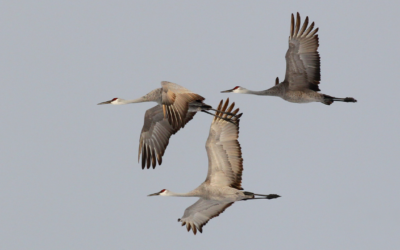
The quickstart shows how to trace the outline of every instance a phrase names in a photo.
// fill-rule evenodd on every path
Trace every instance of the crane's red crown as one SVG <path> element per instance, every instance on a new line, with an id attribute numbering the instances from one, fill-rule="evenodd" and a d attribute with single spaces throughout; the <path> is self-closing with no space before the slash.
<path id="1" fill-rule="evenodd" d="M 235 90 L 239 88 L 241 86 L 237 86 L 232 89 Z"/>
<path id="2" fill-rule="evenodd" d="M 119 98 L 113 98 L 111 101 L 111 102 L 117 100 Z"/>

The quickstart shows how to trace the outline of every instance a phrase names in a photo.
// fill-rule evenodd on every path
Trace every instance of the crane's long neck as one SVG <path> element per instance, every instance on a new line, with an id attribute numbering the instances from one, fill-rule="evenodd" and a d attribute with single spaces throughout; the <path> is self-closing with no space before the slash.
<path id="1" fill-rule="evenodd" d="M 135 103 L 148 102 L 153 100 L 149 100 L 144 96 L 136 99 L 131 100 L 119 99 L 119 103 L 122 104 L 126 104 Z"/>
<path id="2" fill-rule="evenodd" d="M 259 95 L 270 96 L 279 96 L 280 94 L 280 92 L 278 88 L 274 87 L 271 88 L 266 90 L 259 91 L 255 91 L 246 89 L 240 92 L 240 93 L 247 94 Z"/>
<path id="3" fill-rule="evenodd" d="M 174 193 L 176 192 L 169 191 L 167 195 L 164 196 L 179 197 L 199 197 L 198 193 L 195 191 L 197 190 L 193 190 L 193 191 L 186 193 Z"/>
<path id="4" fill-rule="evenodd" d="M 160 88 L 158 89 L 152 90 L 152 91 L 145 95 L 137 99 L 129 100 L 120 99 L 119 102 L 119 104 L 128 104 L 132 103 L 151 102 L 156 102 L 160 104 L 161 104 L 162 94 L 162 89 Z"/>

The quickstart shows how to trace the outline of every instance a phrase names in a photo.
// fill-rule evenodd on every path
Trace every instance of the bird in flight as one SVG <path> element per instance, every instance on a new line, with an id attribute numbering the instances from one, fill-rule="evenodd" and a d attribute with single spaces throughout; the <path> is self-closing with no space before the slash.
<path id="1" fill-rule="evenodd" d="M 139 143 L 138 160 L 142 159 L 142 169 L 151 167 L 156 168 L 157 161 L 160 166 L 162 163 L 162 158 L 168 145 L 170 137 L 186 125 L 194 116 L 196 112 L 201 111 L 211 115 L 215 115 L 207 110 L 218 111 L 203 102 L 205 98 L 181 86 L 171 82 L 163 81 L 160 88 L 156 89 L 137 99 L 131 100 L 126 100 L 119 98 L 114 98 L 111 100 L 99 103 L 98 105 L 108 104 L 117 105 L 146 102 L 157 102 L 157 105 L 147 110 L 144 117 L 144 124 L 142 129 Z"/>
<path id="2" fill-rule="evenodd" d="M 320 102 L 324 104 L 329 105 L 335 101 L 348 102 L 358 102 L 353 97 L 339 98 L 319 93 L 320 75 L 320 57 L 318 52 L 319 42 L 317 33 L 318 28 L 314 29 L 314 21 L 307 29 L 308 23 L 308 18 L 307 16 L 301 28 L 300 27 L 301 22 L 299 13 L 297 13 L 297 18 L 295 23 L 293 13 L 291 16 L 291 24 L 289 40 L 289 47 L 286 54 L 286 72 L 284 81 L 280 83 L 278 76 L 275 82 L 275 86 L 266 90 L 258 91 L 249 90 L 240 86 L 237 86 L 229 90 L 221 91 L 221 93 L 235 93 L 259 95 L 272 96 L 277 96 L 287 101 L 295 103 L 299 103 Z"/>
<path id="3" fill-rule="evenodd" d="M 236 115 L 240 109 L 236 109 L 231 115 L 217 113 L 212 122 L 208 138 L 206 144 L 206 149 L 209 163 L 207 176 L 205 181 L 198 187 L 189 193 L 175 193 L 164 188 L 159 192 L 148 195 L 151 196 L 165 196 L 188 197 L 199 197 L 199 200 L 186 209 L 182 217 L 177 221 L 182 223 L 182 226 L 186 225 L 188 231 L 192 230 L 195 235 L 198 230 L 201 234 L 203 226 L 211 219 L 218 216 L 236 201 L 260 199 L 272 199 L 280 197 L 278 194 L 270 194 L 266 195 L 243 191 L 241 184 L 242 179 L 243 163 L 241 148 L 238 139 L 240 118 L 242 114 Z M 220 102 L 218 109 L 226 113 L 230 113 L 234 107 L 234 102 L 228 109 L 229 99 L 224 103 Z"/>

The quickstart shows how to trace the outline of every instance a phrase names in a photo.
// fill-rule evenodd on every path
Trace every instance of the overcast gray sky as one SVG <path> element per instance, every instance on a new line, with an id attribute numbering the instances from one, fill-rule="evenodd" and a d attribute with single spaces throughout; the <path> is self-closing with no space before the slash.
<path id="1" fill-rule="evenodd" d="M 1 1 L 0 6 L 0 82 L 1 86 L 0 197 L 0 249 L 303 249 L 400 249 L 399 118 L 399 4 L 394 1 L 304 1 L 149 1 Z M 181 131 L 172 137 L 162 165 L 154 170 L 142 170 L 137 161 L 138 142 L 145 112 L 153 103 L 118 106 L 96 106 L 100 102 L 116 97 L 130 99 L 137 98 L 160 86 L 162 80 L 174 82 L 204 96 L 208 104 L 216 106 L 222 98 L 230 97 L 244 113 L 239 131 L 244 160 L 243 185 L 246 191 L 281 194 L 281 199 L 238 202 L 204 226 L 202 235 L 192 236 L 176 221 L 197 198 L 146 197 L 164 188 L 177 192 L 187 192 L 195 188 L 205 179 L 208 162 L 204 146 L 213 117 L 200 113 Z M 339 97 L 355 97 L 359 103 L 335 103 L 329 107 L 320 103 L 294 104 L 275 97 L 223 94 L 218 92 L 239 85 L 256 91 L 272 87 L 276 77 L 284 78 L 286 53 L 290 24 L 290 14 L 299 11 L 303 20 L 307 15 L 319 28 L 322 79 L 320 87 L 323 93 Z"/>

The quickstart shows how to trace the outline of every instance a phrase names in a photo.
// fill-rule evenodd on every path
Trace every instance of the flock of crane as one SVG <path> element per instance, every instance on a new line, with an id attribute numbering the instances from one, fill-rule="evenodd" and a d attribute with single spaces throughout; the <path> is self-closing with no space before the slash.
<path id="1" fill-rule="evenodd" d="M 194 234 L 202 231 L 202 227 L 211 219 L 217 216 L 236 201 L 260 199 L 273 199 L 281 196 L 274 194 L 260 194 L 244 191 L 241 185 L 243 166 L 241 149 L 238 139 L 240 116 L 239 109 L 234 110 L 234 102 L 229 107 L 229 99 L 221 102 L 216 110 L 203 102 L 205 98 L 181 86 L 167 81 L 163 81 L 160 88 L 154 90 L 142 97 L 132 100 L 117 98 L 99 104 L 111 104 L 116 105 L 145 102 L 157 102 L 156 106 L 146 111 L 140 138 L 138 158 L 142 160 L 142 168 L 155 168 L 157 164 L 161 165 L 163 156 L 168 145 L 170 137 L 182 128 L 200 111 L 214 116 L 206 144 L 209 165 L 206 180 L 198 187 L 189 193 L 177 193 L 164 189 L 148 196 L 199 197 L 199 200 L 185 210 L 183 217 L 178 220 L 188 231 L 192 230 Z M 286 54 L 286 72 L 284 81 L 279 83 L 278 77 L 274 87 L 261 91 L 252 91 L 239 86 L 222 92 L 277 96 L 289 102 L 298 103 L 320 102 L 330 106 L 334 101 L 351 102 L 357 102 L 353 97 L 339 98 L 319 93 L 320 73 L 320 57 L 317 50 L 319 45 L 317 32 L 318 28 L 314 29 L 314 22 L 308 28 L 308 18 L 307 16 L 300 30 L 300 16 L 298 12 L 296 22 L 292 13 L 289 43 L 289 48 Z"/>

